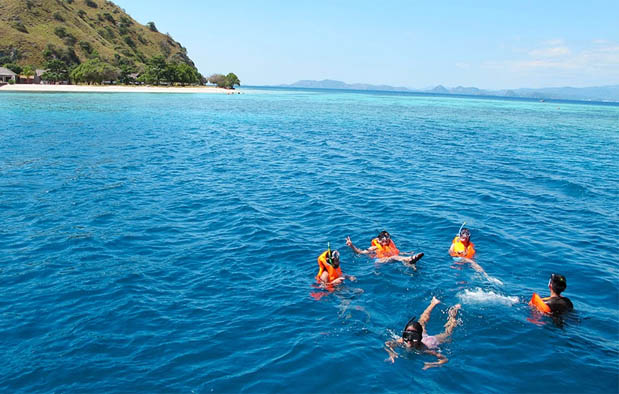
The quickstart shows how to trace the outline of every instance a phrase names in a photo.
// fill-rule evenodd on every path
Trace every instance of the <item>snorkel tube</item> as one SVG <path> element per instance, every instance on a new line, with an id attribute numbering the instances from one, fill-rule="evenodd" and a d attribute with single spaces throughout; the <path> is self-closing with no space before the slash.
<path id="1" fill-rule="evenodd" d="M 463 228 L 466 224 L 465 220 L 460 227 L 457 235 L 460 236 L 460 234 Z"/>
<path id="2" fill-rule="evenodd" d="M 403 331 L 407 331 L 406 330 L 410 325 L 416 321 L 416 316 L 413 316 L 406 324 Z"/>
<path id="3" fill-rule="evenodd" d="M 330 246 L 330 242 L 328 242 L 328 246 L 326 260 L 329 265 L 333 266 L 332 252 Z"/>

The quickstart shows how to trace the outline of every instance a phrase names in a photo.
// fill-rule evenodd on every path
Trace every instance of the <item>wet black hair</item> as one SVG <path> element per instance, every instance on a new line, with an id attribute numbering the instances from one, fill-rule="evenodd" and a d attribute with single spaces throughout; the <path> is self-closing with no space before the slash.
<path id="1" fill-rule="evenodd" d="M 462 228 L 460 231 L 460 236 L 468 236 L 470 239 L 470 232 L 468 228 Z"/>
<path id="2" fill-rule="evenodd" d="M 567 286 L 565 276 L 559 274 L 553 273 L 550 278 L 550 284 L 551 288 L 555 293 L 559 294 L 565 290 Z"/>
<path id="3" fill-rule="evenodd" d="M 390 238 L 390 234 L 386 231 L 384 230 L 380 232 L 377 237 L 379 239 Z"/>

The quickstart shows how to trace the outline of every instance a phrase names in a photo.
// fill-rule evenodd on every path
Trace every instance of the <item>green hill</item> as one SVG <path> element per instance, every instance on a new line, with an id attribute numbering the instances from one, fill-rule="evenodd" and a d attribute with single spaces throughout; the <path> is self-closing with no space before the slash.
<path id="1" fill-rule="evenodd" d="M 193 61 L 187 56 L 186 49 L 168 35 L 158 32 L 154 23 L 149 22 L 148 26 L 142 25 L 133 19 L 121 8 L 110 1 L 100 0 L 0 0 L 0 65 L 7 63 L 15 63 L 24 66 L 29 65 L 39 68 L 48 60 L 55 58 L 63 61 L 70 67 L 96 58 L 115 67 L 125 66 L 137 70 L 143 70 L 147 61 L 155 56 L 161 56 L 169 63 L 186 64 L 195 69 Z"/>

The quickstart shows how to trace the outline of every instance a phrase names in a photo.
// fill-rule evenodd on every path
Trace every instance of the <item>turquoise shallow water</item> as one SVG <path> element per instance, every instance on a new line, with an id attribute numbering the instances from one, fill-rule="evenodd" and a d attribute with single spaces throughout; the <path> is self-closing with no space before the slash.
<path id="1" fill-rule="evenodd" d="M 323 91 L 248 90 L 244 95 L 100 94 L 32 94 L 0 93 L 0 347 L 0 387 L 9 392 L 541 392 L 616 392 L 619 384 L 619 279 L 617 262 L 619 105 Z M 459 302 L 463 307 L 451 342 L 440 347 L 450 362 L 439 368 L 420 370 L 431 357 L 404 353 L 391 365 L 382 346 L 413 315 L 419 316 L 434 295 L 444 302 L 435 309 L 427 329 L 432 335 L 442 330 L 448 307 Z M 362 248 L 382 229 L 390 231 L 399 249 L 425 252 L 416 272 L 398 263 L 378 265 L 366 257 L 353 255 L 343 242 L 348 234 Z M 548 275 L 554 271 L 567 275 L 568 295 L 577 309 L 558 326 L 525 305 L 533 290 L 547 295 Z M 342 269 L 358 279 L 316 300 L 312 295 L 317 256 L 329 242 L 342 252 Z M 462 221 L 471 229 L 480 265 L 503 285 L 487 280 L 468 267 L 454 263 L 446 252 Z"/>

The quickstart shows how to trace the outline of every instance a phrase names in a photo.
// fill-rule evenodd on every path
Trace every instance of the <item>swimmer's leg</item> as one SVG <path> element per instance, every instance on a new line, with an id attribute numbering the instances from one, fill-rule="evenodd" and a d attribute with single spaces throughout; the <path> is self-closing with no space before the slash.
<path id="1" fill-rule="evenodd" d="M 477 272 L 478 272 L 486 276 L 487 276 L 486 272 L 484 270 L 478 263 L 473 260 L 470 260 L 471 267 Z"/>
<path id="2" fill-rule="evenodd" d="M 424 253 L 420 252 L 422 253 L 413 254 L 410 259 L 409 263 L 412 264 L 414 264 L 421 259 L 424 255 Z"/>
<path id="3" fill-rule="evenodd" d="M 449 311 L 449 318 L 444 326 L 445 330 L 441 333 L 436 335 L 435 336 L 439 343 L 443 343 L 449 341 L 454 329 L 457 324 L 457 318 L 456 318 L 458 310 L 461 308 L 461 304 L 455 304 Z"/>
<path id="4" fill-rule="evenodd" d="M 397 255 L 386 258 L 384 258 L 385 261 L 398 261 L 402 263 L 406 266 L 414 269 L 415 270 L 417 269 L 415 264 L 422 256 L 423 258 L 423 253 L 420 253 L 413 256 L 408 257 L 408 256 Z"/>
<path id="5" fill-rule="evenodd" d="M 421 325 L 425 332 L 425 326 L 428 321 L 430 317 L 430 315 L 435 306 L 439 304 L 441 302 L 435 297 L 433 297 L 430 303 L 426 309 L 424 311 L 420 317 L 418 321 Z"/>
<path id="6" fill-rule="evenodd" d="M 424 253 L 419 253 L 409 256 L 398 255 L 390 257 L 390 259 L 396 260 L 401 262 L 404 263 L 410 264 L 414 264 L 424 256 Z"/>

